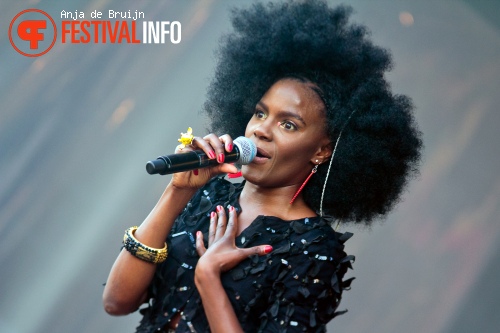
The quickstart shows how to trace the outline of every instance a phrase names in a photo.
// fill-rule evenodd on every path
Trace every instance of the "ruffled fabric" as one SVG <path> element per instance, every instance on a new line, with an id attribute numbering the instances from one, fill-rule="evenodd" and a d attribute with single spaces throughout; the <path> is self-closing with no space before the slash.
<path id="1" fill-rule="evenodd" d="M 337 311 L 343 290 L 349 289 L 353 279 L 342 280 L 355 258 L 344 253 L 344 244 L 353 234 L 335 232 L 324 218 L 316 217 L 287 221 L 271 216 L 258 216 L 236 239 L 237 246 L 246 248 L 270 243 L 274 250 L 266 256 L 252 256 L 221 276 L 222 283 L 245 332 L 325 332 L 327 322 L 346 311 Z M 169 258 L 159 265 L 149 290 L 151 299 L 148 306 L 140 310 L 144 316 L 136 333 L 160 332 L 176 313 L 181 312 L 181 317 L 177 332 L 210 332 L 199 294 L 194 283 L 194 271 L 198 258 L 194 245 L 194 234 L 199 230 L 203 232 L 206 245 L 208 237 L 209 215 L 219 205 L 226 207 L 232 205 L 240 213 L 238 198 L 244 184 L 233 184 L 219 177 L 213 179 L 194 196 L 177 219 L 167 240 L 169 251 Z"/>

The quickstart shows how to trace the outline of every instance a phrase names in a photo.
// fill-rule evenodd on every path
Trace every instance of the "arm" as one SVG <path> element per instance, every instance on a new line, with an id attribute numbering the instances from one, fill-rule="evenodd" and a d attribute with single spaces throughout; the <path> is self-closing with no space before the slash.
<path id="1" fill-rule="evenodd" d="M 124 249 L 122 249 L 111 270 L 103 294 L 103 301 L 106 312 L 113 315 L 123 315 L 134 311 L 147 299 L 147 289 L 152 279 L 157 265 L 138 259 Z M 171 184 L 169 184 L 157 204 L 135 233 L 136 238 L 141 242 L 151 247 L 159 248 L 163 247 L 166 238 L 171 228 L 176 217 L 182 210 L 194 193 L 194 191 L 189 189 L 179 189 Z"/>
<path id="2" fill-rule="evenodd" d="M 217 213 L 211 213 L 209 235 L 209 247 L 207 251 L 204 246 L 201 233 L 197 232 L 197 250 L 201 257 L 196 267 L 195 274 L 195 283 L 201 297 L 206 315 L 212 332 L 216 333 L 221 332 L 243 332 L 237 317 L 224 289 L 222 285 L 220 277 L 221 273 L 231 269 L 244 259 L 253 254 L 263 255 L 272 251 L 272 247 L 268 245 L 263 245 L 250 248 L 240 248 L 236 247 L 235 242 L 237 227 L 237 214 L 233 206 L 229 208 L 229 219 L 226 227 L 226 214 L 221 206 L 217 206 Z"/>
<path id="3" fill-rule="evenodd" d="M 244 332 L 241 327 L 233 308 L 221 283 L 220 275 L 213 272 L 203 272 L 197 269 L 196 278 L 195 282 L 201 296 L 205 313 L 209 322 L 210 328 L 212 332 L 229 332 L 231 333 Z"/>
<path id="4" fill-rule="evenodd" d="M 220 160 L 220 164 L 210 168 L 175 174 L 156 205 L 135 233 L 136 238 L 142 243 L 152 248 L 162 248 L 176 218 L 197 190 L 216 174 L 236 172 L 236 168 Z M 135 311 L 141 304 L 147 300 L 147 291 L 156 270 L 156 265 L 136 258 L 127 251 L 123 249 L 116 260 L 110 272 L 103 294 L 103 302 L 106 312 L 113 315 L 123 315 Z M 232 146 L 232 140 L 228 135 L 222 140 L 212 134 L 202 139 L 196 137 L 192 145 L 201 148 L 208 154 L 210 152 L 214 155 L 224 151 L 224 143 L 228 152 Z"/>

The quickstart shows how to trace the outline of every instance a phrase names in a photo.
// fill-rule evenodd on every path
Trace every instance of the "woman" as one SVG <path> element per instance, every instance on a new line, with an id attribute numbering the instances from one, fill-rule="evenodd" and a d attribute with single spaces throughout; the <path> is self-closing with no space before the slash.
<path id="1" fill-rule="evenodd" d="M 145 315 L 137 332 L 152 332 L 172 330 L 178 332 L 324 332 L 327 323 L 340 312 L 336 312 L 343 290 L 349 287 L 350 280 L 342 281 L 353 257 L 345 254 L 343 244 L 352 234 L 333 231 L 331 224 L 335 222 L 368 224 L 386 214 L 397 201 L 409 177 L 416 171 L 421 145 L 420 135 L 413 119 L 411 103 L 407 97 L 392 95 L 383 74 L 391 65 L 389 53 L 369 42 L 365 27 L 347 24 L 350 9 L 343 7 L 331 9 L 321 0 L 272 5 L 256 4 L 251 9 L 232 12 L 235 31 L 223 40 L 215 77 L 211 84 L 205 108 L 212 121 L 213 132 L 228 134 L 196 137 L 184 148 L 178 147 L 177 152 L 199 148 L 220 163 L 214 167 L 175 174 L 156 206 L 138 229 L 126 231 L 124 246 L 111 271 L 104 293 L 104 305 L 107 312 L 116 315 L 130 313 L 147 301 L 150 305 L 140 311 Z M 253 162 L 241 168 L 244 181 L 240 184 L 230 183 L 218 175 L 237 173 L 237 167 L 224 163 L 224 152 L 233 150 L 232 138 L 243 134 L 257 145 L 258 153 Z"/>

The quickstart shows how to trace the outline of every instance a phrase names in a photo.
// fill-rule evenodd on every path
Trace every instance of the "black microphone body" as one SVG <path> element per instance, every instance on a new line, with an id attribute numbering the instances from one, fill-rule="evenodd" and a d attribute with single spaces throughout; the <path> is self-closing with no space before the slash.
<path id="1" fill-rule="evenodd" d="M 210 159 L 202 150 L 196 150 L 185 153 L 173 154 L 159 157 L 155 160 L 147 162 L 146 169 L 149 174 L 158 174 L 163 175 L 192 170 L 205 167 L 217 165 L 218 163 L 216 159 Z M 228 163 L 235 162 L 239 159 L 239 152 L 236 148 L 231 152 L 225 152 L 225 157 L 224 161 Z"/>
<path id="2" fill-rule="evenodd" d="M 187 171 L 212 166 L 219 164 L 216 159 L 211 159 L 201 150 L 195 150 L 190 152 L 161 156 L 154 160 L 147 162 L 146 167 L 146 171 L 150 174 L 158 174 L 163 175 Z M 228 163 L 235 162 L 239 162 L 242 164 L 247 164 L 252 161 L 256 154 L 256 148 L 254 143 L 250 140 L 243 137 L 239 137 L 233 141 L 234 144 L 232 152 L 224 152 L 225 156 L 224 162 Z"/>

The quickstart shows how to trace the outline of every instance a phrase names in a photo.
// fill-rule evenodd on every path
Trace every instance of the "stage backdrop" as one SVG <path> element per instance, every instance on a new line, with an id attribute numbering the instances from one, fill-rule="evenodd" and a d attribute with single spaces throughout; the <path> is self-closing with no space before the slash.
<path id="1" fill-rule="evenodd" d="M 126 317 L 110 317 L 102 310 L 101 295 L 110 268 L 119 250 L 124 229 L 141 222 L 155 203 L 170 178 L 145 173 L 145 161 L 173 151 L 180 132 L 191 126 L 197 134 L 205 133 L 206 120 L 200 111 L 214 64 L 213 51 L 221 34 L 229 29 L 228 8 L 232 5 L 247 5 L 252 1 L 155 1 L 151 0 L 31 1 L 1 1 L 0 7 L 0 333 L 133 332 L 140 318 L 137 313 Z M 425 1 L 395 0 L 350 0 L 355 10 L 353 20 L 370 26 L 375 43 L 392 49 L 395 67 L 388 77 L 395 92 L 412 96 L 426 147 L 420 177 L 412 182 L 401 203 L 388 219 L 368 230 L 344 226 L 356 236 L 347 243 L 347 252 L 356 255 L 353 289 L 345 293 L 340 308 L 350 311 L 329 324 L 328 332 L 359 333 L 435 333 L 496 332 L 500 326 L 498 311 L 500 307 L 500 226 L 498 221 L 500 190 L 500 111 L 500 2 L 487 0 Z M 92 13 L 103 12 L 101 20 L 108 20 L 109 10 L 132 13 L 126 24 L 131 30 L 134 13 L 145 13 L 137 22 L 137 35 L 122 43 L 71 43 L 71 33 L 63 32 L 63 21 L 74 21 L 67 13 L 91 20 Z M 30 58 L 19 53 L 9 39 L 9 26 L 18 14 L 29 8 L 40 9 L 52 17 L 59 33 L 53 47 L 43 55 Z M 170 21 L 164 44 L 143 44 L 142 22 Z M 180 22 L 181 40 L 177 39 L 174 22 Z M 35 11 L 25 15 L 43 15 Z"/>

